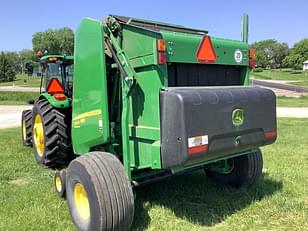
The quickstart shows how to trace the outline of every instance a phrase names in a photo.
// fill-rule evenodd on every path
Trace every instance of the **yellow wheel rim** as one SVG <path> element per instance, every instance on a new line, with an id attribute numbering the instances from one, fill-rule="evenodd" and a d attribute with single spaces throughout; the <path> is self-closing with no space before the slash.
<path id="1" fill-rule="evenodd" d="M 38 114 L 37 114 L 34 121 L 33 130 L 33 137 L 35 145 L 37 152 L 40 157 L 43 157 L 44 151 L 44 132 L 42 120 L 41 116 Z"/>
<path id="2" fill-rule="evenodd" d="M 22 128 L 23 140 L 26 140 L 26 124 L 24 120 L 22 122 Z"/>
<path id="3" fill-rule="evenodd" d="M 74 199 L 77 210 L 81 218 L 85 220 L 89 219 L 90 215 L 90 209 L 88 197 L 87 193 L 84 187 L 81 183 L 76 183 L 74 187 Z"/>
<path id="4" fill-rule="evenodd" d="M 61 179 L 58 175 L 55 179 L 55 183 L 56 189 L 58 192 L 61 192 L 62 188 L 62 184 Z"/>

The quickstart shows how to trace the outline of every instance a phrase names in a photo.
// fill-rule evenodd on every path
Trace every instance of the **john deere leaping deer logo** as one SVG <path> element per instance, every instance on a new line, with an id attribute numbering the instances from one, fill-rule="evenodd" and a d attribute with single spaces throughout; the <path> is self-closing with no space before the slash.
<path id="1" fill-rule="evenodd" d="M 234 126 L 239 126 L 243 124 L 244 120 L 244 110 L 242 109 L 234 109 L 232 113 L 232 122 Z"/>

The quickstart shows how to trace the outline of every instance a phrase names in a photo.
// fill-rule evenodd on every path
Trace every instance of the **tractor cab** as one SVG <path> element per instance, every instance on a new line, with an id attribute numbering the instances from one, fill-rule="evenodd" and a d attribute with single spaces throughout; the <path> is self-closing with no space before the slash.
<path id="1" fill-rule="evenodd" d="M 40 92 L 57 93 L 56 91 L 60 91 L 68 97 L 70 98 L 72 97 L 73 75 L 73 56 L 55 55 L 46 55 L 40 58 L 40 63 L 42 66 L 42 76 L 41 83 Z"/>

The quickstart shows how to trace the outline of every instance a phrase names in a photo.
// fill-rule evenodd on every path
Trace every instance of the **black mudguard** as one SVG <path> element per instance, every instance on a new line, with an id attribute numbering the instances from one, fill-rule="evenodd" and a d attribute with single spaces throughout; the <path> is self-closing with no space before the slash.
<path id="1" fill-rule="evenodd" d="M 160 98 L 161 126 L 161 156 L 163 168 L 171 168 L 177 166 L 189 165 L 227 157 L 234 154 L 251 150 L 261 146 L 273 143 L 276 139 L 276 97 L 272 90 L 255 87 L 185 87 L 183 88 L 169 88 L 161 91 Z M 234 120 L 233 117 L 237 110 L 242 112 L 243 120 Z"/>

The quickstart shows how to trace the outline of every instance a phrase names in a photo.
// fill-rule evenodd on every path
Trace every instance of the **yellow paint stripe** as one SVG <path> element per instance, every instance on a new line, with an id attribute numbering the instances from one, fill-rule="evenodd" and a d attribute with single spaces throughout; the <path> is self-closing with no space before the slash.
<path id="1" fill-rule="evenodd" d="M 83 113 L 72 119 L 74 120 L 72 121 L 81 120 L 89 117 L 101 115 L 102 114 L 100 109 L 96 110 L 95 110 Z"/>

